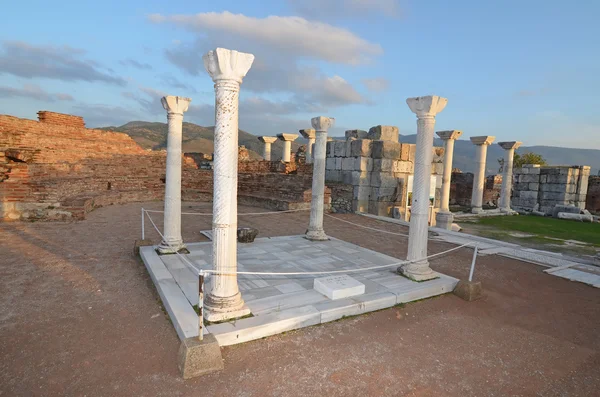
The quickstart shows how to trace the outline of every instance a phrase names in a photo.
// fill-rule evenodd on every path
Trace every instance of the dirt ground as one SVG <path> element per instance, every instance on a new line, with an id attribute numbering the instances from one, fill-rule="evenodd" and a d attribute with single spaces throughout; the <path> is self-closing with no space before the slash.
<path id="1" fill-rule="evenodd" d="M 175 360 L 180 342 L 167 316 L 162 312 L 157 293 L 142 263 L 132 255 L 133 242 L 140 235 L 140 203 L 96 209 L 85 221 L 69 223 L 0 223 L 0 396 L 520 396 L 594 396 L 600 388 L 600 290 L 543 273 L 538 266 L 492 255 L 479 258 L 475 276 L 484 284 L 485 298 L 468 304 L 452 294 L 222 349 L 226 370 L 189 381 L 180 379 Z M 325 230 L 332 236 L 400 258 L 406 257 L 407 238 L 364 230 L 326 217 Z M 243 218 L 239 225 L 259 227 L 261 236 L 301 234 L 306 230 L 308 212 Z M 472 250 L 463 249 L 430 262 L 434 269 L 459 278 L 467 276 Z M 210 217 L 184 217 L 184 238 L 188 241 L 202 241 L 199 230 L 210 229 Z M 407 232 L 404 227 L 353 215 L 335 215 L 341 218 L 392 231 Z M 435 242 L 430 244 L 430 253 L 442 251 L 453 245 Z M 184 211 L 210 211 L 209 205 L 184 205 Z M 160 203 L 144 203 L 145 208 L 160 209 Z M 157 235 L 148 227 L 146 233 L 158 242 Z M 241 212 L 257 209 L 239 208 Z"/>

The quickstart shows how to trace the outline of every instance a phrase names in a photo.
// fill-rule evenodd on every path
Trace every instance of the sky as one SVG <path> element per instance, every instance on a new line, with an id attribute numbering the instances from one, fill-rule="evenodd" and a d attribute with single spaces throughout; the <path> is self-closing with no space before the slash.
<path id="1" fill-rule="evenodd" d="M 255 60 L 240 89 L 240 128 L 259 136 L 310 128 L 310 118 L 321 115 L 337 118 L 332 135 L 342 135 L 345 129 L 365 129 L 378 124 L 399 126 L 401 136 L 416 133 L 416 118 L 405 103 L 408 97 L 438 95 L 449 99 L 447 107 L 437 115 L 436 130 L 462 129 L 463 136 L 494 135 L 497 141 L 520 140 L 525 146 L 542 145 L 600 149 L 600 23 L 600 2 L 595 0 L 555 1 L 524 0 L 495 2 L 463 0 L 389 0 L 171 1 L 140 0 L 88 2 L 55 0 L 50 8 L 47 2 L 32 0 L 3 4 L 0 28 L 0 113 L 33 119 L 41 109 L 84 116 L 88 127 L 120 125 L 133 120 L 166 121 L 166 113 L 159 102 L 162 95 L 175 95 L 193 98 L 184 120 L 207 126 L 214 125 L 214 85 L 204 68 L 201 55 L 214 48 L 222 47 L 255 54 Z"/>

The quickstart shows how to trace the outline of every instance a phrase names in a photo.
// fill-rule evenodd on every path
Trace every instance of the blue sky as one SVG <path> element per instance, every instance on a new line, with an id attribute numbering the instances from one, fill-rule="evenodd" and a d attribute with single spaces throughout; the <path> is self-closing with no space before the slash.
<path id="1" fill-rule="evenodd" d="M 55 1 L 50 8 L 47 2 L 31 1 L 4 4 L 0 36 L 0 113 L 35 119 L 37 110 L 51 110 L 84 116 L 88 126 L 119 125 L 132 120 L 166 121 L 159 99 L 162 94 L 190 96 L 193 104 L 184 119 L 203 125 L 214 124 L 212 83 L 201 62 L 201 55 L 217 46 L 255 53 L 256 61 L 242 84 L 240 127 L 257 135 L 290 132 L 309 126 L 310 117 L 325 115 L 336 118 L 338 136 L 346 129 L 365 129 L 378 124 L 396 125 L 404 135 L 416 132 L 415 117 L 404 102 L 407 97 L 435 94 L 449 99 L 446 109 L 438 115 L 436 129 L 463 129 L 465 138 L 476 135 L 495 135 L 498 140 L 521 140 L 526 145 L 549 145 L 600 149 L 600 29 L 596 19 L 600 12 L 599 1 L 507 0 L 500 2 L 464 1 L 369 0 L 195 1 Z"/>

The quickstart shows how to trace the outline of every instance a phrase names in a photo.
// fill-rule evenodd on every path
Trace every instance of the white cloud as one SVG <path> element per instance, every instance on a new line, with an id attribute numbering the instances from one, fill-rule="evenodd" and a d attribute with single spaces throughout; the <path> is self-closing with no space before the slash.
<path id="1" fill-rule="evenodd" d="M 390 84 L 388 80 L 380 77 L 381 78 L 366 78 L 362 80 L 362 83 L 366 86 L 369 91 L 376 92 L 380 92 L 384 91 L 388 89 Z"/>
<path id="2" fill-rule="evenodd" d="M 211 35 L 215 34 L 243 38 L 246 43 L 254 43 L 253 47 L 266 46 L 272 50 L 278 51 L 281 58 L 290 55 L 296 57 L 303 57 L 345 64 L 355 64 L 368 63 L 373 57 L 383 53 L 381 46 L 361 38 L 348 30 L 320 22 L 309 21 L 301 17 L 279 16 L 269 16 L 265 18 L 258 18 L 246 16 L 242 14 L 234 14 L 226 11 L 221 13 L 201 13 L 194 15 L 182 15 L 164 16 L 157 13 L 148 17 L 151 21 L 157 23 L 169 22 L 195 32 Z M 248 49 L 239 48 L 244 52 Z"/>
<path id="3" fill-rule="evenodd" d="M 340 17 L 359 17 L 363 18 L 370 15 L 381 15 L 391 17 L 397 17 L 400 13 L 399 0 L 288 0 L 288 2 L 294 10 L 294 11 L 303 16 L 320 19 Z"/>
<path id="4" fill-rule="evenodd" d="M 73 101 L 74 99 L 71 95 L 64 93 L 49 93 L 37 85 L 28 84 L 24 84 L 22 88 L 17 88 L 5 86 L 0 86 L 0 98 L 18 97 L 22 97 L 50 102 L 61 101 Z"/>

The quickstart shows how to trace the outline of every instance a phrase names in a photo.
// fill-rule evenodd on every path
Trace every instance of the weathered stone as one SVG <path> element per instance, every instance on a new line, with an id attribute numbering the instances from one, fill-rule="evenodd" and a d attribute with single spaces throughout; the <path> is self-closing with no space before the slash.
<path id="1" fill-rule="evenodd" d="M 406 161 L 393 161 L 393 172 L 398 173 L 405 173 L 412 174 L 414 171 L 414 163 Z"/>
<path id="2" fill-rule="evenodd" d="M 336 163 L 335 168 L 337 170 L 342 170 L 343 160 L 341 157 L 336 157 L 335 159 Z"/>
<path id="3" fill-rule="evenodd" d="M 398 127 L 392 126 L 388 126 L 376 125 L 378 126 L 371 127 L 368 133 L 368 138 L 374 140 L 390 141 L 394 142 L 398 142 L 399 138 L 399 131 Z"/>
<path id="4" fill-rule="evenodd" d="M 329 141 L 328 139 L 326 146 L 326 156 L 329 158 L 335 157 L 335 141 Z"/>
<path id="5" fill-rule="evenodd" d="M 573 220 L 583 222 L 593 222 L 593 218 L 592 215 L 578 214 L 571 213 L 565 212 L 559 212 L 557 217 L 560 219 Z"/>
<path id="6" fill-rule="evenodd" d="M 354 170 L 357 171 L 373 171 L 373 159 L 369 157 L 361 157 L 363 156 L 354 158 Z"/>
<path id="7" fill-rule="evenodd" d="M 362 139 L 366 139 L 368 134 L 367 131 L 361 130 L 346 130 L 345 132 L 345 136 L 347 140 L 351 138 Z"/>
<path id="8" fill-rule="evenodd" d="M 373 171 L 376 172 L 392 172 L 394 160 L 390 159 L 373 159 Z"/>
<path id="9" fill-rule="evenodd" d="M 401 154 L 401 144 L 397 142 L 389 141 L 373 141 L 372 157 L 376 159 L 386 158 L 389 159 L 399 159 Z"/>
<path id="10" fill-rule="evenodd" d="M 371 188 L 372 187 L 366 186 L 362 186 L 358 185 L 360 186 L 354 186 L 353 189 L 353 199 L 355 200 L 364 201 L 368 201 L 370 196 Z"/>
<path id="11" fill-rule="evenodd" d="M 396 188 L 398 185 L 398 179 L 391 175 L 385 174 L 378 172 L 373 172 L 371 178 L 370 185 L 374 187 L 391 187 Z"/>
<path id="12" fill-rule="evenodd" d="M 351 157 L 346 157 L 342 158 L 342 170 L 345 171 L 353 171 L 355 168 L 355 158 Z"/>
<path id="13" fill-rule="evenodd" d="M 416 145 L 412 145 L 403 143 L 401 145 L 400 151 L 400 156 L 399 160 L 404 161 L 408 161 L 412 160 L 410 158 L 411 147 L 411 145 L 413 149 L 415 146 Z"/>
<path id="14" fill-rule="evenodd" d="M 369 186 L 371 182 L 371 174 L 370 172 L 358 171 L 352 171 L 352 185 L 357 186 Z"/>
<path id="15" fill-rule="evenodd" d="M 178 354 L 178 367 L 183 378 L 188 379 L 199 376 L 218 371 L 223 370 L 224 366 L 220 348 L 216 339 L 211 333 L 203 336 L 202 342 L 196 337 L 184 339 L 181 343 Z"/>
<path id="16" fill-rule="evenodd" d="M 336 165 L 336 159 L 331 157 L 326 159 L 326 170 L 335 170 L 336 168 L 335 163 Z"/>
<path id="17" fill-rule="evenodd" d="M 352 206 L 352 210 L 355 212 L 368 213 L 369 211 L 369 201 L 367 200 L 353 200 Z"/>
<path id="18" fill-rule="evenodd" d="M 346 142 L 344 141 L 334 141 L 335 147 L 335 157 L 345 157 L 346 155 Z"/>
<path id="19" fill-rule="evenodd" d="M 370 200 L 369 203 L 369 213 L 374 214 L 380 216 L 390 216 L 392 212 L 392 209 L 394 205 L 394 203 L 390 202 L 383 202 Z"/>
<path id="20" fill-rule="evenodd" d="M 371 157 L 372 153 L 372 141 L 368 139 L 359 139 L 352 141 L 351 146 L 351 154 L 350 152 L 351 157 L 358 157 L 362 156 L 367 157 Z"/>
<path id="21" fill-rule="evenodd" d="M 482 287 L 481 282 L 475 282 L 463 280 L 460 280 L 456 286 L 453 292 L 455 295 L 467 301 L 474 301 L 480 299 L 482 296 Z"/>
<path id="22" fill-rule="evenodd" d="M 259 232 L 259 230 L 255 228 L 249 227 L 242 227 L 237 229 L 237 238 L 238 242 L 243 243 L 250 243 L 254 242 L 255 239 Z"/>

